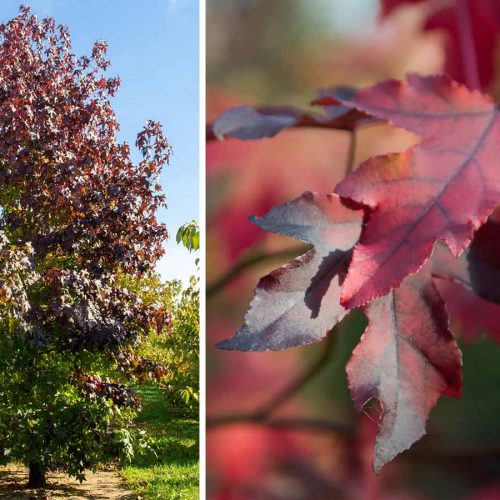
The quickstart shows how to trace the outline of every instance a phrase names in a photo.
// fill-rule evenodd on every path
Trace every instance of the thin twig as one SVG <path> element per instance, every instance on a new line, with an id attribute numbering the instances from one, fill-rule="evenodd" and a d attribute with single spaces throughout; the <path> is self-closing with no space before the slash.
<path id="1" fill-rule="evenodd" d="M 208 430 L 216 428 L 220 426 L 242 424 L 247 423 L 260 425 L 276 429 L 280 429 L 301 430 L 315 432 L 332 432 L 337 434 L 352 435 L 352 429 L 346 425 L 327 421 L 303 418 L 274 418 L 270 419 L 257 415 L 251 414 L 243 415 L 234 414 L 217 417 L 211 417 L 207 418 L 206 425 Z"/>
<path id="2" fill-rule="evenodd" d="M 221 426 L 244 424 L 259 425 L 274 429 L 293 430 L 309 432 L 319 432 L 339 434 L 352 437 L 355 432 L 353 428 L 345 424 L 315 419 L 287 417 L 270 419 L 254 414 L 230 414 L 221 416 L 208 417 L 206 422 L 207 430 L 213 430 Z M 496 443 L 486 448 L 474 447 L 468 448 L 452 449 L 418 446 L 408 451 L 406 455 L 410 460 L 435 462 L 448 461 L 455 463 L 466 461 L 496 458 L 500 457 L 500 447 Z"/>
<path id="3" fill-rule="evenodd" d="M 323 348 L 318 358 L 298 377 L 268 402 L 261 407 L 255 414 L 265 417 L 276 411 L 281 405 L 293 397 L 317 375 L 318 375 L 329 362 L 333 344 L 334 342 L 334 331 L 332 330 L 327 336 L 322 345 Z"/>
<path id="4" fill-rule="evenodd" d="M 438 461 L 450 459 L 454 461 L 469 460 L 477 460 L 491 458 L 496 458 L 500 457 L 500 443 L 492 443 L 486 444 L 482 443 L 470 446 L 465 444 L 460 447 L 453 446 L 449 448 L 438 445 L 423 445 L 420 443 L 408 451 L 408 455 L 415 459 L 424 459 L 438 462 Z M 440 441 L 436 437 L 433 442 Z"/>
<path id="5" fill-rule="evenodd" d="M 349 139 L 349 146 L 348 153 L 345 170 L 347 175 L 352 172 L 354 166 L 356 150 L 357 142 L 356 133 L 355 129 L 349 132 L 350 141 Z"/>
<path id="6" fill-rule="evenodd" d="M 463 65 L 465 77 L 468 87 L 472 90 L 480 89 L 480 81 L 479 77 L 477 59 L 470 18 L 470 5 L 468 0 L 457 0 L 457 11 L 459 34 L 463 60 Z"/>
<path id="7" fill-rule="evenodd" d="M 219 292 L 232 281 L 239 276 L 242 272 L 263 262 L 270 260 L 295 257 L 305 251 L 304 245 L 275 252 L 266 252 L 249 254 L 245 256 L 238 261 L 220 277 L 216 279 L 213 283 L 207 286 L 206 297 L 210 298 Z"/>
<path id="8" fill-rule="evenodd" d="M 323 349 L 319 357 L 298 377 L 256 411 L 248 414 L 230 415 L 224 415 L 207 419 L 207 428 L 225 425 L 243 423 L 255 423 L 273 428 L 296 428 L 302 430 L 325 432 L 333 432 L 345 434 L 352 431 L 348 428 L 332 422 L 313 420 L 298 418 L 278 418 L 272 417 L 272 413 L 276 412 L 280 406 L 293 397 L 308 383 L 317 375 L 319 374 L 329 361 L 334 339 L 333 330 L 327 336 L 323 344 Z"/>

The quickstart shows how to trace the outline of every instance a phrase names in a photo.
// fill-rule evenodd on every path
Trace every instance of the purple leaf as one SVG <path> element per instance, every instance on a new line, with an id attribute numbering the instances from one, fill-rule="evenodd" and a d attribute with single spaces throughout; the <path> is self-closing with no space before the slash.
<path id="1" fill-rule="evenodd" d="M 245 324 L 234 337 L 217 344 L 222 349 L 250 351 L 278 350 L 308 344 L 321 340 L 331 328 L 345 316 L 346 312 L 339 302 L 342 283 L 351 257 L 351 249 L 358 239 L 361 231 L 363 212 L 345 207 L 338 196 L 331 194 L 304 193 L 299 199 L 272 209 L 265 217 L 253 219 L 260 227 L 276 233 L 287 235 L 314 245 L 314 249 L 261 279 L 255 291 L 255 296 L 245 317 Z"/>
<path id="2" fill-rule="evenodd" d="M 374 397 L 381 403 L 383 412 L 377 437 L 373 465 L 377 474 L 383 465 L 408 448 L 424 434 L 426 421 L 432 408 L 441 394 L 460 397 L 461 387 L 461 353 L 448 327 L 448 318 L 444 304 L 426 267 L 417 274 L 405 279 L 399 288 L 365 306 L 364 310 L 369 321 L 369 326 L 354 351 L 346 367 L 349 385 L 356 406 L 359 411 Z"/>

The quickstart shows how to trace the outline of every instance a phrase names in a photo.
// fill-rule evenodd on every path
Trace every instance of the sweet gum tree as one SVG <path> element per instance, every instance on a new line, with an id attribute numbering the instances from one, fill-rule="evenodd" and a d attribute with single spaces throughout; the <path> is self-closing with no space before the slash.
<path id="1" fill-rule="evenodd" d="M 21 460 L 30 468 L 29 486 L 43 486 L 47 469 L 64 466 L 68 473 L 82 480 L 84 471 L 114 457 L 128 457 L 133 452 L 132 439 L 127 426 L 139 406 L 139 398 L 125 385 L 142 377 L 161 378 L 166 370 L 159 363 L 137 358 L 137 348 L 148 333 L 166 331 L 170 314 L 158 303 L 146 303 L 125 285 L 132 280 L 139 280 L 152 273 L 168 231 L 154 215 L 165 199 L 157 180 L 163 165 L 168 162 L 171 149 L 158 123 L 150 120 L 138 135 L 136 144 L 143 156 L 138 165 L 131 161 L 129 144 L 117 142 L 118 124 L 109 101 L 119 87 L 119 79 L 107 77 L 106 42 L 97 41 L 90 57 L 77 57 L 72 53 L 69 32 L 49 18 L 40 21 L 24 6 L 17 17 L 0 26 L 0 446 L 0 461 Z"/>

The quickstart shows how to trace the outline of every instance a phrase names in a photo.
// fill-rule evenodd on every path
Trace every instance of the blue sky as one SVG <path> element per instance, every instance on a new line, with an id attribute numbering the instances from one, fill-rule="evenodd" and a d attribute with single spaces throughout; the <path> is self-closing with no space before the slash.
<path id="1" fill-rule="evenodd" d="M 121 126 L 120 139 L 134 145 L 136 135 L 147 119 L 160 120 L 174 149 L 174 155 L 162 174 L 162 185 L 167 196 L 168 209 L 159 213 L 159 218 L 167 223 L 171 236 L 166 246 L 166 254 L 157 268 L 166 279 L 179 278 L 186 282 L 189 276 L 195 272 L 194 255 L 175 244 L 175 234 L 179 226 L 188 221 L 199 218 L 198 193 L 199 75 L 198 0 L 24 0 L 0 0 L 0 20 L 5 21 L 17 15 L 20 3 L 28 4 L 39 17 L 52 16 L 57 23 L 69 26 L 74 52 L 78 55 L 89 54 L 95 39 L 106 39 L 109 45 L 108 57 L 113 62 L 107 73 L 121 76 L 121 88 L 112 103 Z M 134 160 L 140 158 L 134 150 Z"/>

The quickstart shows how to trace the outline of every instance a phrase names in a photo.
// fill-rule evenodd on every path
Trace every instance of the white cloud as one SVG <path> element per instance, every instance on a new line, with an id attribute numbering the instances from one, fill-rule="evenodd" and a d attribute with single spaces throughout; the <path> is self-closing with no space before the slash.
<path id="1" fill-rule="evenodd" d="M 189 5 L 192 1 L 193 0 L 168 0 L 168 10 L 170 14 L 176 14 L 178 13 Z"/>
<path id="2" fill-rule="evenodd" d="M 165 246 L 166 253 L 160 260 L 157 265 L 156 270 L 162 277 L 166 281 L 174 279 L 180 279 L 186 286 L 189 282 L 190 276 L 197 274 L 197 269 L 195 263 L 195 259 L 199 256 L 199 252 L 194 252 L 190 253 L 183 247 L 175 242 L 175 238 L 171 238 Z"/>
<path id="3" fill-rule="evenodd" d="M 35 0 L 30 2 L 18 2 L 21 3 L 26 4 L 30 6 L 32 10 L 32 12 L 41 18 L 46 17 L 50 17 L 54 15 L 55 7 L 55 0 Z"/>

